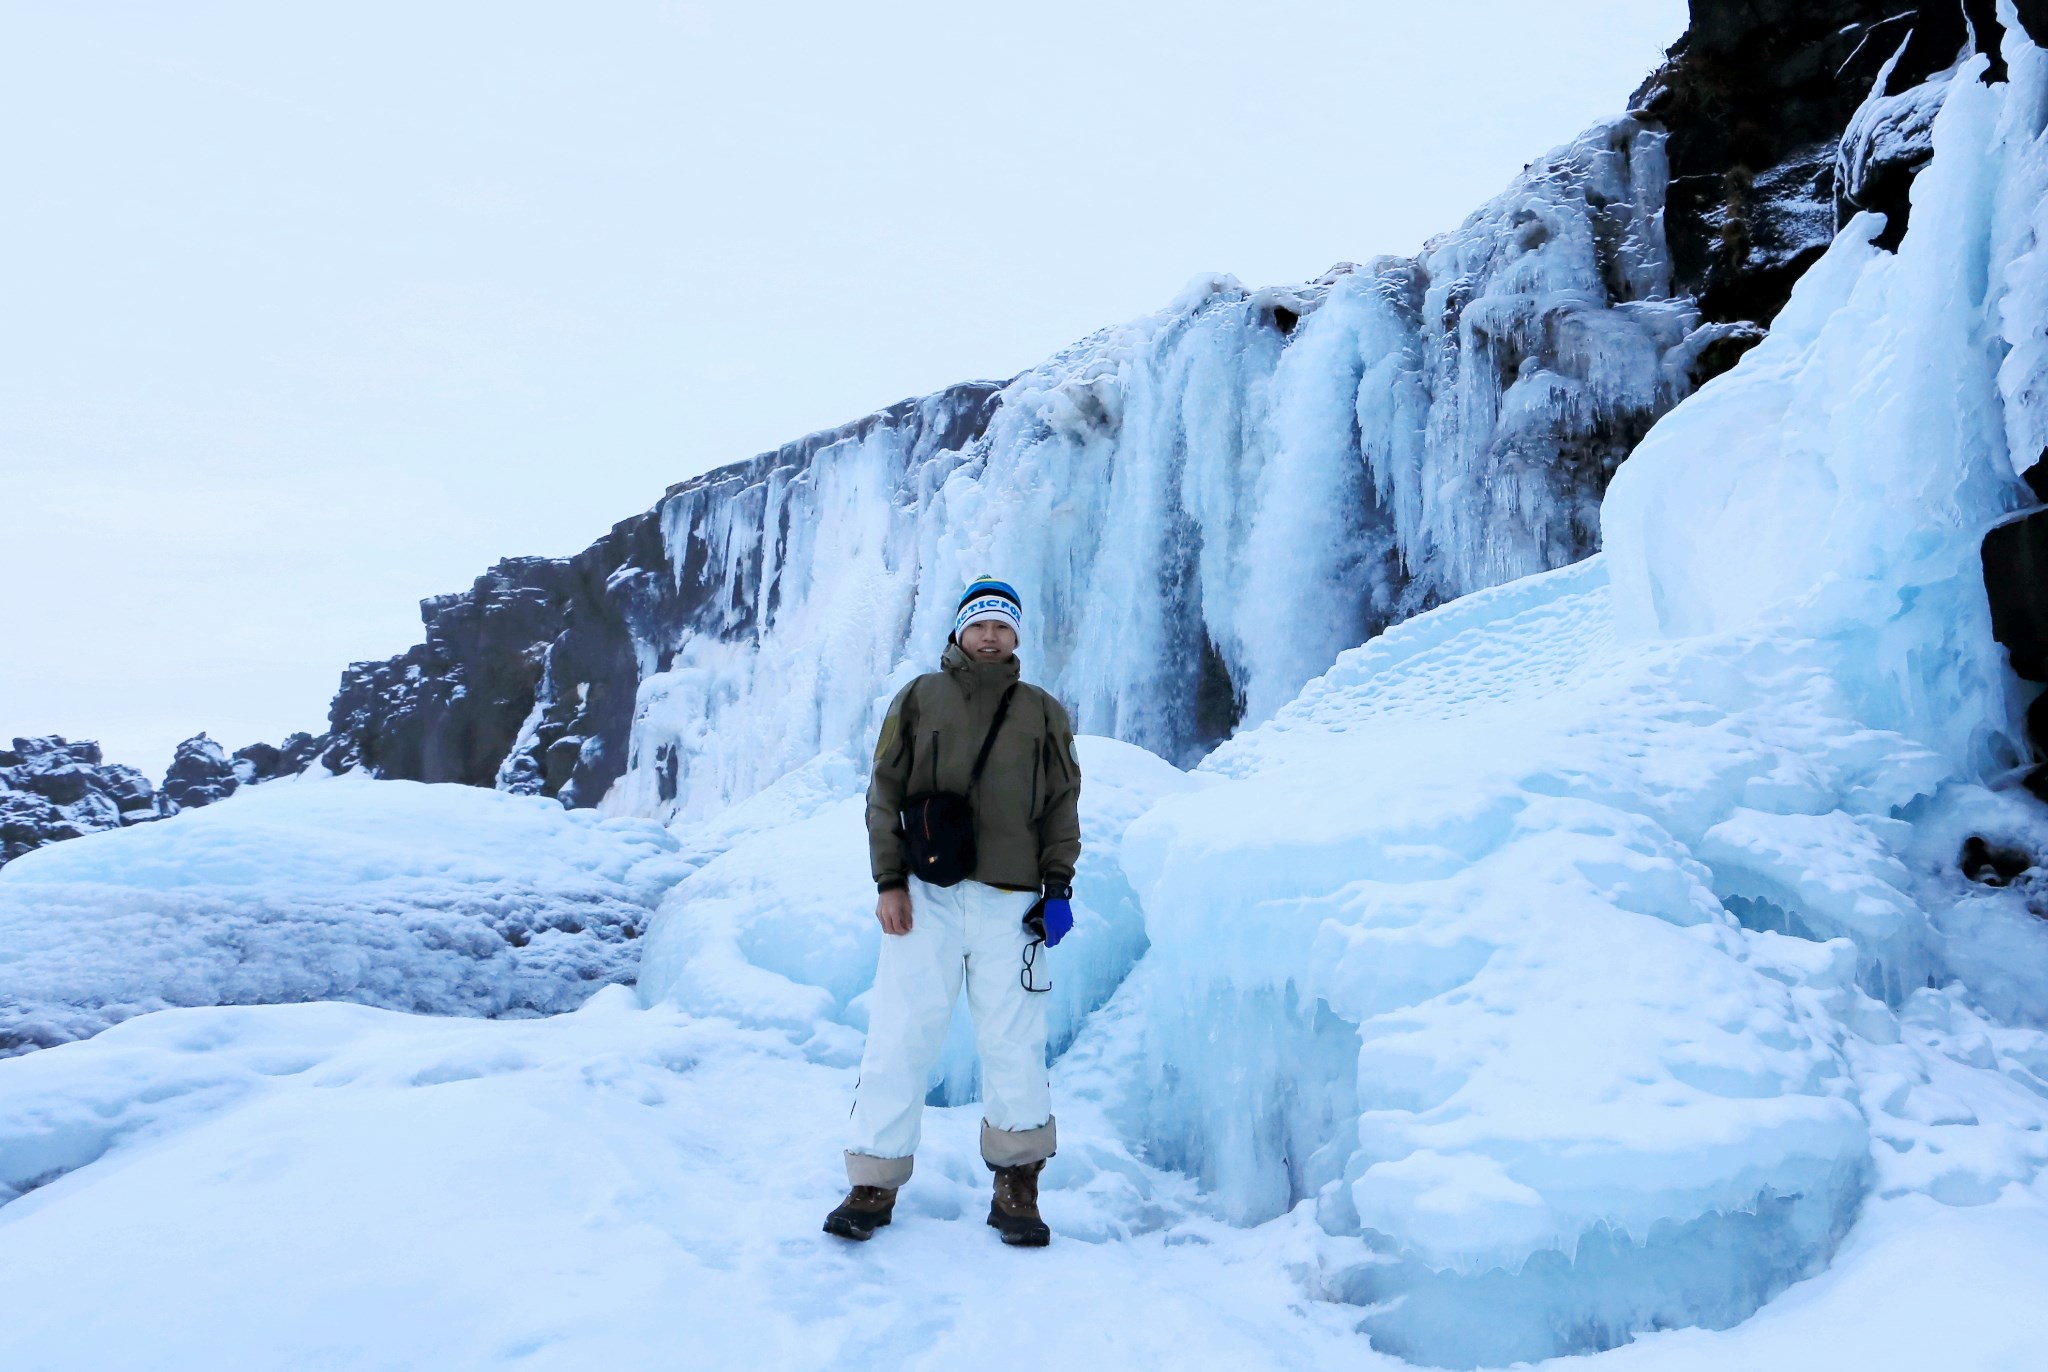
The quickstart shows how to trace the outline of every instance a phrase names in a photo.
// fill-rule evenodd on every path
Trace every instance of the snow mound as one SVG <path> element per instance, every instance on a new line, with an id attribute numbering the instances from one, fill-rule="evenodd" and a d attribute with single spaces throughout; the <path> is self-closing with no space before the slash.
<path id="1" fill-rule="evenodd" d="M 777 820 L 745 834 L 664 896 L 645 940 L 639 992 L 644 1005 L 670 1001 L 688 1010 L 789 1033 L 821 1062 L 857 1062 L 879 942 L 865 832 L 865 777 L 849 768 L 833 768 L 840 792 L 816 785 L 807 773 L 770 788 L 734 810 Z M 1049 1012 L 1051 1053 L 1058 1055 L 1071 1043 L 1087 1016 L 1108 999 L 1146 949 L 1143 915 L 1119 865 L 1123 830 L 1160 797 L 1200 786 L 1200 782 L 1140 748 L 1110 739 L 1081 735 L 1083 854 L 1075 876 L 1075 929 L 1049 956 L 1052 970 Z M 951 1106 L 979 1099 L 978 1067 L 963 997 L 933 1079 L 931 1103 Z"/>
<path id="2" fill-rule="evenodd" d="M 548 801 L 464 787 L 349 778 L 258 787 L 227 805 L 191 810 L 155 824 L 38 849 L 0 870 L 0 1053 L 85 1037 L 123 1019 L 166 1007 L 334 999 L 437 1014 L 506 1015 L 551 1013 L 576 1007 L 598 986 L 634 979 L 638 936 L 662 890 L 685 873 L 673 839 L 651 821 L 606 819 Z"/>

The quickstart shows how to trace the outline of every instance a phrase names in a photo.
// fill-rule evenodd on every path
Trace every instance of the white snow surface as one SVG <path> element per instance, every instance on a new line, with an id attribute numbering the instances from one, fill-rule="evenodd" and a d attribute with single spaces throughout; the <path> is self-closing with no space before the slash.
<path id="1" fill-rule="evenodd" d="M 127 1022 L 91 1040 L 0 1063 L 0 1160 L 63 1173 L 0 1210 L 0 1358 L 11 1372 L 238 1372 L 293 1367 L 406 1369 L 1033 1368 L 1401 1369 L 1353 1330 L 1357 1309 L 1306 1297 L 1298 1279 L 1326 1241 L 1304 1212 L 1249 1230 L 1210 1215 L 1190 1183 L 1136 1159 L 1091 1098 L 1115 1081 L 1115 1054 L 1067 1055 L 1054 1073 L 1064 1143 L 1046 1173 L 1044 1205 L 1058 1236 L 1046 1252 L 1005 1250 L 982 1223 L 988 1185 L 972 1106 L 930 1112 L 918 1172 L 892 1227 L 859 1249 L 816 1232 L 845 1185 L 836 1150 L 852 1072 L 813 1062 L 784 1035 L 663 1007 L 640 1011 L 624 988 L 605 988 L 576 1013 L 530 1022 L 435 1019 L 341 1004 L 173 1010 Z M 2048 1333 L 2036 1278 L 2048 1256 L 2048 1196 L 2016 1190 L 1987 1205 L 1955 1208 L 1916 1195 L 1872 1206 L 1828 1272 L 1799 1285 L 1736 1330 L 1664 1332 L 1565 1368 L 1716 1372 L 1726 1369 L 2028 1369 Z"/>
<path id="2" fill-rule="evenodd" d="M 935 1078 L 926 1147 L 893 1226 L 858 1248 L 824 1237 L 877 934 L 861 850 L 858 755 L 831 747 L 739 806 L 653 835 L 506 808 L 453 845 L 424 808 L 379 832 L 391 871 L 591 873 L 654 904 L 639 995 L 608 986 L 573 1013 L 524 1022 L 431 1017 L 339 1004 L 166 1009 L 0 1067 L 0 1365 L 11 1368 L 1078 1366 L 2035 1369 L 2048 1342 L 2048 930 L 2028 885 L 1979 887 L 1956 871 L 1965 836 L 2048 852 L 2048 810 L 2012 788 L 2022 698 L 1990 636 L 1975 545 L 2020 498 L 2010 446 L 2040 390 L 2036 201 L 2048 175 L 2048 66 L 2009 25 L 2010 84 L 1987 89 L 1966 64 L 1948 86 L 1900 252 L 1872 248 L 1875 220 L 1856 220 L 1804 280 L 1765 344 L 1662 420 L 1613 483 L 1599 558 L 1471 594 L 1359 646 L 1187 774 L 1114 740 L 1088 738 L 1078 929 L 1051 957 L 1060 1000 L 1053 1082 L 1062 1143 L 1044 1178 L 1051 1251 L 1004 1250 L 985 1227 L 971 1064 L 958 1041 Z M 60 893 L 104 869 L 205 891 L 243 879 L 187 818 L 47 849 L 17 864 Z M 263 878 L 318 890 L 355 859 L 340 843 Z M 414 793 L 335 781 L 306 790 L 363 811 Z"/>

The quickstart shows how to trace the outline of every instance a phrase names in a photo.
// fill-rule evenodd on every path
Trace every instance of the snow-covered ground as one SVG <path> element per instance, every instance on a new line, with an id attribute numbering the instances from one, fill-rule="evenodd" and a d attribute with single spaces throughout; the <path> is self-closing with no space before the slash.
<path id="1" fill-rule="evenodd" d="M 931 1112 L 918 1174 L 890 1229 L 858 1248 L 817 1232 L 844 1184 L 836 1148 L 852 1071 L 813 1063 L 784 1035 L 634 1002 L 612 988 L 569 1016 L 518 1022 L 435 1019 L 338 1004 L 166 1011 L 6 1065 L 3 1158 L 78 1169 L 0 1210 L 0 1361 L 13 1372 L 316 1368 L 396 1369 L 947 1368 L 1401 1368 L 1355 1332 L 1358 1309 L 1306 1297 L 1297 1274 L 1314 1263 L 1315 1227 L 1305 1213 L 1246 1230 L 1209 1216 L 1186 1180 L 1138 1163 L 1086 1095 L 1115 1068 L 1093 1057 L 1056 1072 L 1064 1147 L 1048 1171 L 1045 1207 L 1059 1237 L 1045 1252 L 1004 1249 L 982 1222 L 987 1188 L 972 1105 Z M 1685 1369 L 2034 1369 L 2048 1334 L 2037 1278 L 2048 1258 L 2048 1204 L 2018 1192 L 1990 1205 L 1957 1208 L 1914 1197 L 1873 1207 L 1831 1267 L 1730 1332 L 1673 1331 L 1566 1367 Z"/>
<path id="2" fill-rule="evenodd" d="M 33 855 L 0 874 L 0 892 L 82 913 L 107 898 L 109 979 L 142 986 L 149 937 L 197 965 L 232 970 L 245 906 L 197 905 L 152 931 L 135 891 L 271 891 L 265 911 L 348 897 L 370 868 L 354 834 L 410 889 L 596 890 L 651 914 L 638 981 L 546 1020 L 445 1019 L 337 1003 L 166 1009 L 0 1066 L 0 1366 L 12 1369 L 351 1367 L 1401 1367 L 2039 1369 L 2048 1355 L 2048 931 L 2028 888 L 1975 885 L 1956 869 L 1966 836 L 2048 854 L 2048 809 L 1999 783 L 2022 757 L 2018 692 L 1990 635 L 1975 546 L 2022 497 L 2007 439 L 2040 429 L 2048 62 L 2013 36 L 2009 87 L 1951 81 L 1901 251 L 1876 250 L 1869 217 L 1850 224 L 1755 351 L 1660 423 L 1618 476 L 1603 508 L 1604 554 L 1424 613 L 1358 649 L 1188 774 L 1124 743 L 1087 739 L 1077 933 L 1053 955 L 1060 1152 L 1045 1175 L 1050 1252 L 1003 1249 L 986 1228 L 971 1056 L 957 1038 L 934 1082 L 926 1148 L 894 1226 L 857 1248 L 817 1232 L 842 1183 L 838 1154 L 876 941 L 861 850 L 858 759 L 829 751 L 738 806 L 666 831 L 473 796 L 460 826 L 432 788 L 348 781 L 279 789 L 272 820 L 317 804 L 327 833 L 271 844 L 259 884 L 216 840 L 247 801 Z M 63 940 L 45 928 L 0 974 L 49 977 Z"/>

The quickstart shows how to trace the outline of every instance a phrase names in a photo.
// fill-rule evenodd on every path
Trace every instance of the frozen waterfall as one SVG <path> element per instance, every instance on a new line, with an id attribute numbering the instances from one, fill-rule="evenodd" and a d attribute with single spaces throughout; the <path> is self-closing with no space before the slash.
<path id="1" fill-rule="evenodd" d="M 669 581 L 628 596 L 641 677 L 626 772 L 604 803 L 615 814 L 700 814 L 758 790 L 821 752 L 863 747 L 891 690 L 935 662 L 961 585 L 983 570 L 1000 571 L 1025 594 L 1027 669 L 1069 703 L 1080 730 L 1127 740 L 1186 765 L 1235 729 L 1265 720 L 1342 651 L 1424 608 L 1487 586 L 1575 561 L 1595 549 L 1598 501 L 1613 470 L 1658 417 L 1688 392 L 1698 350 L 1730 330 L 1700 325 L 1689 300 L 1670 298 L 1661 220 L 1665 175 L 1661 132 L 1623 117 L 1532 164 L 1506 192 L 1413 258 L 1344 265 L 1302 287 L 1248 291 L 1229 278 L 1199 279 L 1161 313 L 1088 338 L 994 392 L 971 388 L 912 403 L 779 459 L 774 456 L 678 487 L 658 510 Z M 986 420 L 951 447 L 960 411 L 986 408 Z M 676 623 L 661 607 L 681 600 L 704 607 Z"/>

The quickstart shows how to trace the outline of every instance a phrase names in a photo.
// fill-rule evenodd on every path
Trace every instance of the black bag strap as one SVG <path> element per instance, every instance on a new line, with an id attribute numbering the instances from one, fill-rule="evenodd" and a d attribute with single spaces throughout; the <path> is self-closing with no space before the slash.
<path id="1" fill-rule="evenodd" d="M 998 732 L 1005 718 L 1013 696 L 1019 683 L 1013 682 L 1006 689 L 999 701 L 995 714 L 971 770 L 969 786 L 970 790 L 977 784 L 989 758 Z"/>

